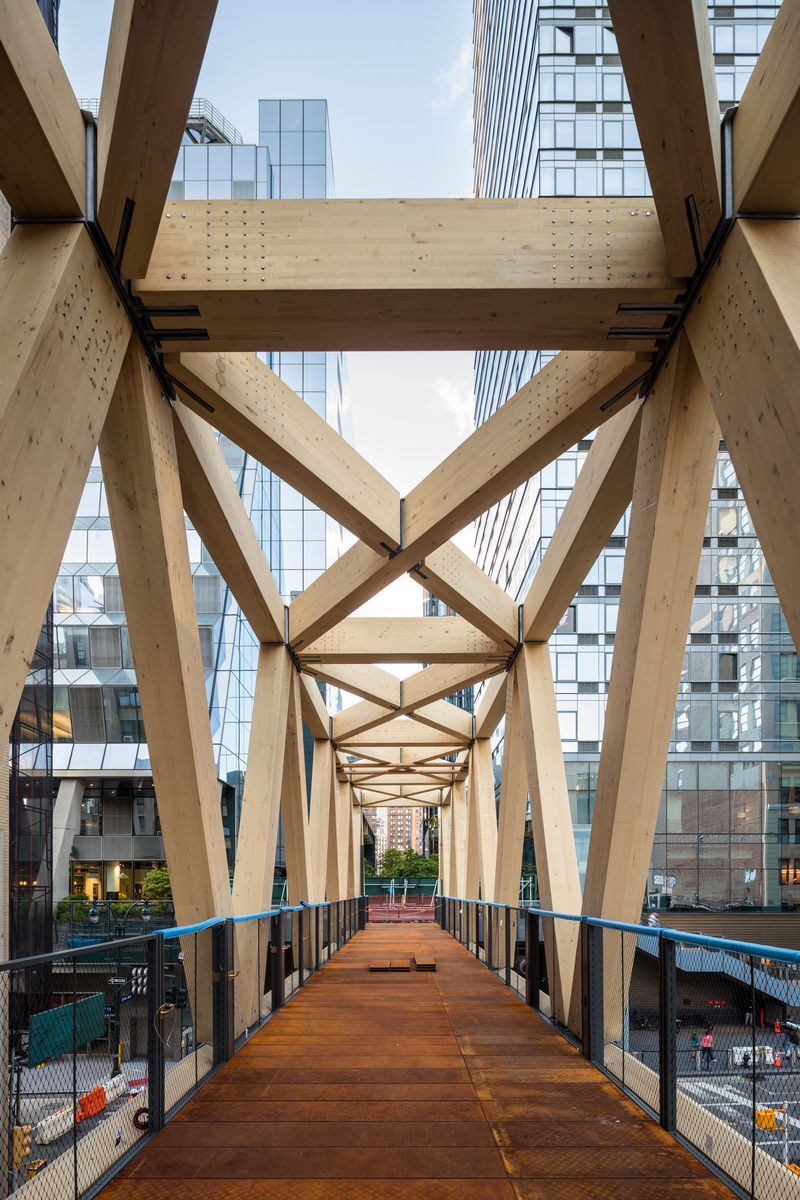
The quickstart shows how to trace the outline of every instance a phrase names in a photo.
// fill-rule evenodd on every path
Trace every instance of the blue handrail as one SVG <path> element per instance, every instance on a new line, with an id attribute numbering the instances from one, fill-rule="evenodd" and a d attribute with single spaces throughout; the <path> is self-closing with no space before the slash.
<path id="1" fill-rule="evenodd" d="M 674 942 L 735 954 L 741 954 L 796 965 L 800 965 L 800 950 L 796 950 L 693 933 L 666 927 L 627 923 L 578 914 L 571 914 L 537 908 L 530 910 L 538 916 L 571 921 L 642 936 L 662 937 Z M 440 899 L 463 903 L 481 904 L 490 907 L 513 909 L 517 911 L 528 911 L 515 905 L 507 906 L 494 902 L 470 900 L 463 897 L 444 896 Z"/>
<path id="2" fill-rule="evenodd" d="M 196 933 L 220 924 L 224 924 L 224 918 L 211 918 L 204 921 L 191 925 L 162 929 L 155 932 L 164 939 L 168 939 Z"/>
<path id="3" fill-rule="evenodd" d="M 263 912 L 238 916 L 230 918 L 233 923 L 240 923 L 260 919 L 270 918 L 274 916 L 280 915 L 281 911 L 286 911 L 279 908 L 274 908 Z"/>

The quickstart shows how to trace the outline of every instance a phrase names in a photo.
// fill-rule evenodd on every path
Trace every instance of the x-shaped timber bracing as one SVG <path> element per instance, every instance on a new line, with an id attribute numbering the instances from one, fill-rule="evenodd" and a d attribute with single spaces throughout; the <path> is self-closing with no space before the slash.
<path id="1" fill-rule="evenodd" d="M 0 106 L 7 118 L 0 154 L 0 186 L 11 203 L 15 227 L 0 259 L 0 718 L 7 737 L 91 458 L 99 444 L 178 919 L 257 910 L 269 904 L 278 818 L 283 811 L 293 896 L 338 898 L 356 887 L 360 807 L 401 803 L 442 806 L 443 878 L 468 894 L 515 903 L 528 792 L 541 896 L 553 908 L 636 921 L 643 895 L 716 447 L 725 438 L 796 645 L 800 645 L 800 500 L 793 481 L 800 456 L 800 75 L 800 0 L 785 0 L 738 108 L 720 124 L 705 0 L 608 0 L 654 198 L 164 202 L 214 12 L 215 0 L 116 0 L 98 122 L 80 112 L 34 0 L 0 0 Z M 557 348 L 562 351 L 404 498 L 255 356 L 252 350 L 463 348 Z M 547 640 L 632 498 L 633 503 L 584 897 L 580 896 Z M 184 524 L 185 509 L 261 643 L 236 872 L 229 890 Z M 355 534 L 356 543 L 286 608 L 216 442 L 218 429 Z M 598 434 L 523 603 L 517 604 L 448 539 L 594 429 Z M 444 618 L 369 619 L 352 615 L 364 602 L 406 572 L 458 614 Z M 548 949 L 559 985 L 554 1004 L 571 1022 L 574 947 L 565 933 Z M 489 738 L 506 714 L 498 826 Z M 316 681 L 338 685 L 362 699 L 330 719 Z M 445 703 L 442 698 L 477 681 L 485 684 L 474 714 Z M 300 721 L 316 739 L 310 807 L 305 792 Z M 430 663 L 402 682 L 378 663 Z"/>

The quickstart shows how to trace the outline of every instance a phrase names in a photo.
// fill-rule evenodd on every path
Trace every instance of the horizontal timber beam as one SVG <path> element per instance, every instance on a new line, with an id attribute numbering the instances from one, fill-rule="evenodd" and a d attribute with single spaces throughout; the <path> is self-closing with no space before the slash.
<path id="1" fill-rule="evenodd" d="M 344 621 L 305 648 L 299 655 L 301 663 L 319 661 L 355 663 L 394 662 L 459 662 L 496 660 L 506 661 L 510 654 L 508 645 L 495 643 L 459 617 L 403 617 L 397 618 L 353 617 Z"/>
<path id="2" fill-rule="evenodd" d="M 350 736 L 343 741 L 337 743 L 338 749 L 348 752 L 351 748 L 355 754 L 361 749 L 368 753 L 381 747 L 435 747 L 439 753 L 448 753 L 455 748 L 461 748 L 452 736 L 431 728 L 420 722 L 407 718 L 400 718 L 364 733 Z"/>
<path id="3" fill-rule="evenodd" d="M 146 305 L 196 305 L 200 314 L 181 323 L 208 331 L 208 349 L 253 350 L 606 349 L 609 329 L 620 324 L 617 307 L 622 303 L 655 304 L 672 302 L 684 285 L 670 270 L 652 199 L 567 199 L 486 199 L 194 201 L 168 202 L 145 279 L 138 280 L 134 290 Z M 648 318 L 632 317 L 625 325 L 647 327 Z M 193 348 L 189 340 L 172 343 L 179 350 Z"/>

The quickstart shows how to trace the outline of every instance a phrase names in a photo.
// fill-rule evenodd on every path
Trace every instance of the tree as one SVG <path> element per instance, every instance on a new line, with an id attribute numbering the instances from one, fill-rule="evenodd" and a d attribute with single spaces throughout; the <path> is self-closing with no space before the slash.
<path id="1" fill-rule="evenodd" d="M 389 877 L 399 877 L 438 876 L 439 868 L 438 856 L 424 858 L 408 847 L 404 852 L 390 847 L 383 854 L 380 864 L 380 874 Z"/>
<path id="2" fill-rule="evenodd" d="M 148 900 L 172 900 L 171 884 L 167 867 L 154 867 L 145 875 L 142 886 L 143 897 Z"/>
<path id="3" fill-rule="evenodd" d="M 390 847 L 382 854 L 380 865 L 380 871 L 381 875 L 389 877 L 401 875 L 403 873 L 404 853 L 394 848 Z"/>

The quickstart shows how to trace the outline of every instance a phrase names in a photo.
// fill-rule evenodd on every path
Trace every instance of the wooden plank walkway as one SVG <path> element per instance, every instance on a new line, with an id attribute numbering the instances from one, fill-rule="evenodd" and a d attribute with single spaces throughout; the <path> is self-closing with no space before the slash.
<path id="1" fill-rule="evenodd" d="M 369 926 L 337 955 L 203 1088 L 102 1193 L 104 1200 L 542 1200 L 682 1200 L 732 1196 L 730 1192 L 461 946 L 435 926 Z M 415 951 L 436 957 L 436 973 L 369 973 L 369 962 L 377 958 L 413 957 Z"/>

